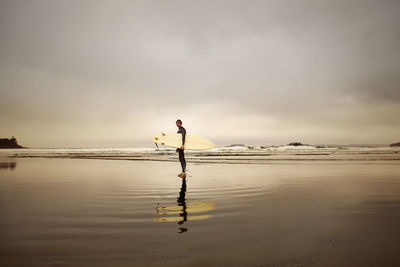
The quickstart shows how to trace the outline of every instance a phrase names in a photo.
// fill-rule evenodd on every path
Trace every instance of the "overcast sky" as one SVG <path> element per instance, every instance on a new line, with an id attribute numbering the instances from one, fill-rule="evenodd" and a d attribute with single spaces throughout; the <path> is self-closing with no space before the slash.
<path id="1" fill-rule="evenodd" d="M 336 143 L 346 144 L 355 143 L 385 144 L 400 141 L 400 1 L 370 0 L 322 1 L 282 1 L 198 1 L 114 1 L 0 0 L 0 137 L 16 136 L 21 144 L 32 147 L 91 147 L 152 146 L 151 137 L 161 131 L 176 132 L 175 120 L 181 118 L 188 133 L 208 137 L 219 145 L 238 143 L 257 145 L 280 144 L 296 141 L 313 144 Z"/>

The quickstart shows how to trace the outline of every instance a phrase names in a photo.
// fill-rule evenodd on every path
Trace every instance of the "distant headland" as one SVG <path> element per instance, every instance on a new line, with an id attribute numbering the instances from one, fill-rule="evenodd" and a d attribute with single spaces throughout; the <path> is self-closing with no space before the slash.
<path id="1" fill-rule="evenodd" d="M 20 145 L 19 145 L 15 137 L 13 135 L 13 137 L 9 139 L 7 138 L 0 138 L 0 149 L 11 148 L 26 148 Z"/>

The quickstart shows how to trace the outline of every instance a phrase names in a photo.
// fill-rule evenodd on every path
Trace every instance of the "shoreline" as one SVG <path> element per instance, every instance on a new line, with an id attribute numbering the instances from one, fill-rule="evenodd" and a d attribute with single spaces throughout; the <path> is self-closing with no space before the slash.
<path id="1" fill-rule="evenodd" d="M 348 163 L 352 164 L 370 162 L 396 162 L 400 160 L 400 154 L 395 157 L 363 157 L 349 158 L 351 157 L 343 158 L 301 158 L 300 156 L 296 157 L 276 158 L 252 158 L 254 157 L 228 158 L 224 157 L 211 159 L 203 157 L 186 157 L 186 163 L 197 164 L 203 163 L 210 164 L 245 164 L 243 165 L 254 164 L 264 165 L 273 164 L 283 164 L 292 162 L 297 164 L 316 163 Z M 87 156 L 45 155 L 20 155 L 14 156 L 11 155 L 2 157 L 11 159 L 26 158 L 42 158 L 55 159 L 53 158 L 62 159 L 81 159 L 104 160 L 136 161 L 160 162 L 178 162 L 178 157 L 165 157 L 164 158 L 135 156 L 128 156 L 124 157 L 116 156 Z"/>
<path id="2" fill-rule="evenodd" d="M 387 161 L 396 162 L 400 160 L 400 148 L 381 147 L 369 148 L 350 147 L 345 149 L 341 148 L 299 148 L 287 147 L 280 149 L 273 149 L 269 148 L 261 149 L 251 149 L 240 147 L 234 148 L 221 148 L 204 151 L 186 151 L 185 156 L 188 163 L 233 164 L 275 164 L 292 162 L 298 164 L 314 162 L 357 162 L 380 161 Z M 59 158 L 82 159 L 122 160 L 129 161 L 177 162 L 178 156 L 174 149 L 166 148 L 158 149 L 150 148 L 125 148 L 121 149 L 23 149 L 25 150 L 14 149 L 0 150 L 0 157 L 15 158 Z"/>

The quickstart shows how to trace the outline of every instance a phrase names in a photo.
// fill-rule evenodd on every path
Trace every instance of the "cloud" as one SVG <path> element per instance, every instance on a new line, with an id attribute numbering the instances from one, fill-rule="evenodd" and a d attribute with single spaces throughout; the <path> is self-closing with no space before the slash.
<path id="1" fill-rule="evenodd" d="M 173 124 L 177 117 L 184 119 L 193 133 L 208 135 L 222 143 L 274 143 L 305 139 L 310 143 L 345 142 L 383 143 L 396 141 L 400 98 L 400 45 L 399 18 L 400 4 L 396 1 L 240 1 L 78 1 L 42 1 L 33 2 L 19 1 L 1 1 L 0 6 L 0 120 L 3 135 L 21 136 L 30 146 L 80 146 L 147 145 L 148 137 L 162 129 L 175 130 Z"/>

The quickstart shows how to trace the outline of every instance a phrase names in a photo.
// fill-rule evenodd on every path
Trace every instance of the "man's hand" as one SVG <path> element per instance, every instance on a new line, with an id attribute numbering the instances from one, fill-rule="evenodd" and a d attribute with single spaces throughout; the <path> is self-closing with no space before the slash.
<path id="1" fill-rule="evenodd" d="M 182 144 L 181 149 L 184 150 L 184 145 L 183 146 Z"/>

